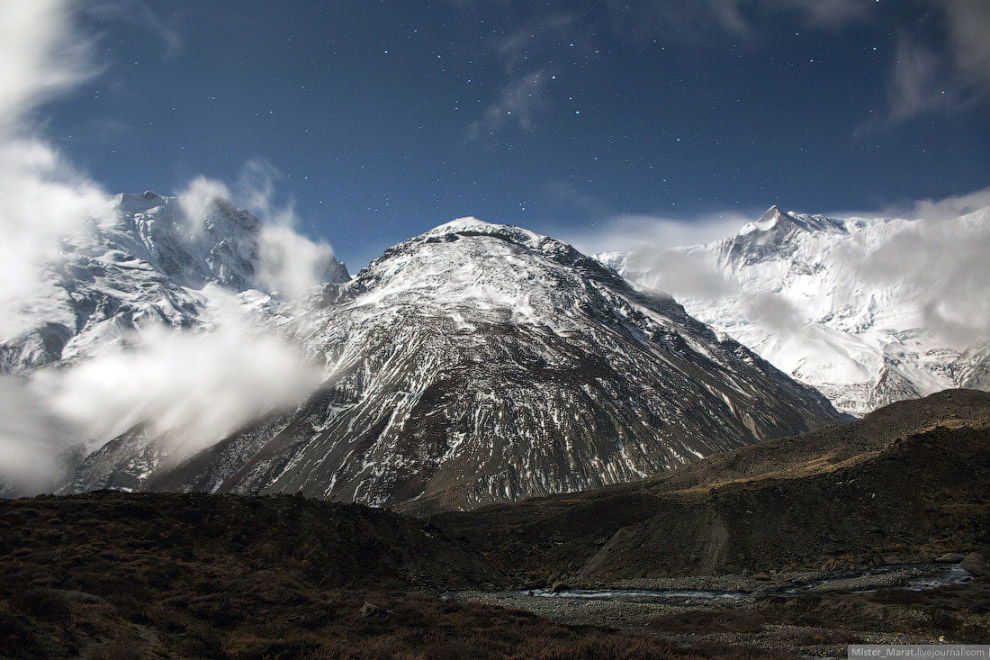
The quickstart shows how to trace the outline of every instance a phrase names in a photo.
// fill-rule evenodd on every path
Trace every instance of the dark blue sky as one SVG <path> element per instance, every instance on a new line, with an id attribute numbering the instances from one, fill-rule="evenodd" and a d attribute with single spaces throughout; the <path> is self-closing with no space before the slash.
<path id="1" fill-rule="evenodd" d="M 982 0 L 764 0 L 596 2 L 353 0 L 301 2 L 187 0 L 84 5 L 83 28 L 98 38 L 101 74 L 42 109 L 47 132 L 72 160 L 113 192 L 178 192 L 199 174 L 235 185 L 246 163 L 262 159 L 282 173 L 276 182 L 279 200 L 293 201 L 304 233 L 328 240 L 351 266 L 361 266 L 388 246 L 457 216 L 470 215 L 564 237 L 606 225 L 618 215 L 640 215 L 690 221 L 717 213 L 756 213 L 773 203 L 804 212 L 880 209 L 914 200 L 967 193 L 990 185 L 990 49 L 979 36 L 990 23 L 990 4 Z"/>

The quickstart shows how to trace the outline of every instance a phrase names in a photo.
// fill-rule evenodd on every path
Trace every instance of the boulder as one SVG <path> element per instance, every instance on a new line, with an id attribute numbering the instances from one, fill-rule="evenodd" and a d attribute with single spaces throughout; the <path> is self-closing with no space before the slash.
<path id="1" fill-rule="evenodd" d="M 362 617 L 371 618 L 377 618 L 385 616 L 387 613 L 386 609 L 366 601 L 359 610 Z"/>
<path id="2" fill-rule="evenodd" d="M 986 554 L 979 552 L 974 552 L 969 554 L 960 562 L 960 566 L 968 572 L 978 577 L 990 574 L 990 565 Z"/>
<path id="3" fill-rule="evenodd" d="M 963 554 L 950 552 L 936 557 L 934 561 L 938 563 L 959 563 L 965 558 Z"/>

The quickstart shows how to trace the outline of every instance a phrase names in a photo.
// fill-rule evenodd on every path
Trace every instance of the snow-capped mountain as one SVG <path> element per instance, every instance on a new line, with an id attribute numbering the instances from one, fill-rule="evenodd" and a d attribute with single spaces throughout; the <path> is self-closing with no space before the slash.
<path id="1" fill-rule="evenodd" d="M 858 415 L 894 401 L 918 397 L 955 386 L 987 388 L 990 383 L 990 347 L 980 337 L 951 341 L 944 330 L 950 320 L 987 313 L 985 288 L 966 293 L 964 281 L 955 282 L 942 265 L 917 258 L 923 247 L 949 252 L 960 247 L 986 245 L 990 227 L 990 208 L 950 219 L 926 220 L 839 218 L 789 213 L 772 206 L 758 221 L 746 224 L 735 237 L 664 253 L 602 254 L 598 258 L 644 288 L 672 292 L 692 315 L 737 339 L 785 372 L 825 393 L 838 409 Z M 942 257 L 951 263 L 952 253 Z"/>
<path id="2" fill-rule="evenodd" d="M 270 319 L 324 369 L 323 384 L 303 406 L 270 416 L 178 465 L 160 459 L 160 446 L 136 427 L 89 457 L 76 476 L 75 489 L 106 487 L 252 493 L 299 492 L 316 497 L 423 509 L 460 508 L 634 480 L 721 451 L 839 421 L 841 417 L 817 391 L 798 384 L 741 345 L 693 319 L 670 297 L 639 293 L 609 269 L 563 243 L 522 229 L 466 218 L 446 224 L 391 248 L 348 283 L 327 283 L 300 311 L 283 309 Z"/>
<path id="3" fill-rule="evenodd" d="M 259 244 L 263 227 L 257 218 L 221 199 L 212 199 L 191 213 L 178 198 L 162 197 L 150 191 L 140 195 L 119 195 L 111 199 L 107 221 L 95 221 L 63 239 L 58 256 L 46 264 L 38 291 L 15 310 L 17 333 L 0 339 L 0 373 L 24 374 L 47 365 L 68 364 L 84 357 L 116 351 L 125 345 L 135 329 L 159 324 L 170 328 L 193 328 L 210 321 L 213 294 L 241 294 L 242 302 L 251 303 L 266 298 L 271 293 L 259 279 Z M 349 279 L 345 266 L 330 257 L 321 280 L 340 283 Z"/>

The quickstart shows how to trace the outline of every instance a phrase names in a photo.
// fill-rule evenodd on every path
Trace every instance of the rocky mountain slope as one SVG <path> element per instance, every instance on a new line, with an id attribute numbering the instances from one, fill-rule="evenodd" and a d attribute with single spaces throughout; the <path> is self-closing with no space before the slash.
<path id="1" fill-rule="evenodd" d="M 757 222 L 747 224 L 736 236 L 709 244 L 684 248 L 668 254 L 603 254 L 598 257 L 641 286 L 672 292 L 692 315 L 737 339 L 788 374 L 823 391 L 838 409 L 858 416 L 893 401 L 919 397 L 951 387 L 986 387 L 989 349 L 983 332 L 960 333 L 957 322 L 986 312 L 980 285 L 967 294 L 966 281 L 945 281 L 948 272 L 917 257 L 918 243 L 944 244 L 947 251 L 964 246 L 985 244 L 990 230 L 990 208 L 952 219 L 928 220 L 868 219 L 860 218 L 838 219 L 791 213 L 772 206 Z M 964 280 L 981 277 L 977 271 Z M 986 321 L 976 317 L 977 328 Z"/>
<path id="2" fill-rule="evenodd" d="M 561 242 L 514 227 L 493 225 L 469 218 L 451 222 L 394 247 L 346 284 L 328 283 L 301 308 L 275 310 L 268 319 L 324 369 L 324 383 L 303 406 L 266 418 L 178 465 L 161 460 L 162 446 L 136 427 L 90 456 L 76 474 L 74 490 L 105 487 L 250 493 L 302 493 L 316 497 L 424 510 L 459 508 L 637 480 L 711 454 L 837 422 L 841 417 L 816 391 L 796 383 L 739 344 L 694 320 L 670 297 L 639 294 L 613 272 Z"/>

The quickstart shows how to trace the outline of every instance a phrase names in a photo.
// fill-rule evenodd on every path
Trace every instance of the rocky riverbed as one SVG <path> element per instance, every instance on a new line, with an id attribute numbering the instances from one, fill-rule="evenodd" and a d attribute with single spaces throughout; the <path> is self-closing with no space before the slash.
<path id="1" fill-rule="evenodd" d="M 492 592 L 464 591 L 448 594 L 446 598 L 526 610 L 567 625 L 590 625 L 629 631 L 647 632 L 686 643 L 707 642 L 750 645 L 771 650 L 823 657 L 845 657 L 848 643 L 914 644 L 971 639 L 986 641 L 987 627 L 979 628 L 978 602 L 987 597 L 987 586 L 957 565 L 926 564 L 893 566 L 857 571 L 788 571 L 708 577 L 627 580 L 605 587 L 574 589 L 558 583 L 555 590 L 547 589 Z"/>

